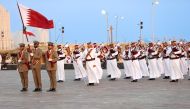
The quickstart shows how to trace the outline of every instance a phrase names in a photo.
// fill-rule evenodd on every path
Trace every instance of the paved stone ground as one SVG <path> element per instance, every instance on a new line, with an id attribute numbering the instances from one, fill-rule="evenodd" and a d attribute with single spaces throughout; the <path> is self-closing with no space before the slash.
<path id="1" fill-rule="evenodd" d="M 54 93 L 49 93 L 45 91 L 49 88 L 49 80 L 46 71 L 42 71 L 43 88 L 43 92 L 36 93 L 32 92 L 34 86 L 31 71 L 29 75 L 30 79 L 29 87 L 29 91 L 25 93 L 20 92 L 21 85 L 19 75 L 16 71 L 0 71 L 1 76 L 0 77 L 0 109 L 190 109 L 190 83 L 187 79 L 183 80 L 178 83 L 171 83 L 167 80 L 158 79 L 155 81 L 148 81 L 147 79 L 143 79 L 136 83 L 132 83 L 128 80 L 120 79 L 116 81 L 108 81 L 106 77 L 106 73 L 104 73 L 104 78 L 98 86 L 89 87 L 85 86 L 83 81 L 77 82 L 73 82 L 74 75 L 73 70 L 66 70 L 66 79 L 67 79 L 65 83 L 58 84 L 58 91 Z"/>

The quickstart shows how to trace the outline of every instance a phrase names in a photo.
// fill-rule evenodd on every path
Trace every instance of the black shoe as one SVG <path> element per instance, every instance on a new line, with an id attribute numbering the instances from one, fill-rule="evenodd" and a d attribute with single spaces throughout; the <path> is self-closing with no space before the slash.
<path id="1" fill-rule="evenodd" d="M 132 80 L 131 82 L 138 82 L 137 78 L 136 80 Z"/>
<path id="2" fill-rule="evenodd" d="M 125 79 L 131 79 L 131 77 L 124 77 L 126 78 L 122 78 Z"/>
<path id="3" fill-rule="evenodd" d="M 188 79 L 189 81 L 190 79 L 190 78 Z"/>
<path id="4" fill-rule="evenodd" d="M 26 92 L 27 90 L 27 88 L 23 88 L 23 89 L 19 91 L 23 92 Z"/>
<path id="5" fill-rule="evenodd" d="M 51 91 L 53 92 L 56 92 L 56 89 L 54 88 L 53 87 Z"/>
<path id="6" fill-rule="evenodd" d="M 151 78 L 148 80 L 155 80 L 155 78 Z"/>
<path id="7" fill-rule="evenodd" d="M 47 92 L 52 92 L 52 88 L 51 87 L 48 91 L 47 89 Z"/>
<path id="8" fill-rule="evenodd" d="M 40 88 L 38 88 L 38 91 L 41 92 L 43 90 Z"/>
<path id="9" fill-rule="evenodd" d="M 178 82 L 178 79 L 176 79 L 176 82 Z"/>
<path id="10" fill-rule="evenodd" d="M 111 78 L 111 75 L 108 75 L 107 78 Z"/>
<path id="11" fill-rule="evenodd" d="M 76 78 L 78 79 L 74 79 L 74 81 L 80 81 L 82 79 L 80 78 Z"/>
<path id="12" fill-rule="evenodd" d="M 169 79 L 169 76 L 166 76 L 162 79 Z"/>
<path id="13" fill-rule="evenodd" d="M 172 80 L 169 82 L 176 82 L 176 80 Z"/>
<path id="14" fill-rule="evenodd" d="M 38 92 L 39 90 L 40 89 L 36 88 L 32 91 L 34 92 Z"/>
<path id="15" fill-rule="evenodd" d="M 110 81 L 115 81 L 117 79 L 115 78 L 111 78 Z"/>
<path id="16" fill-rule="evenodd" d="M 60 80 L 56 81 L 59 83 L 62 81 Z"/>
<path id="17" fill-rule="evenodd" d="M 90 83 L 86 86 L 94 86 L 96 84 L 92 83 Z"/>

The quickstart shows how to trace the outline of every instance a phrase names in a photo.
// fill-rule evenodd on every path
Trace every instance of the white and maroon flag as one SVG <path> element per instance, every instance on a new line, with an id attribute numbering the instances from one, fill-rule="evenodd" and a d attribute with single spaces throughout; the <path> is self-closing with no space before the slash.
<path id="1" fill-rule="evenodd" d="M 23 31 L 23 35 L 24 34 L 28 36 L 34 36 L 35 38 L 35 34 L 29 31 Z"/>
<path id="2" fill-rule="evenodd" d="M 54 28 L 53 20 L 49 20 L 44 16 L 38 12 L 34 10 L 20 4 L 18 4 L 20 12 L 20 13 L 23 23 L 24 26 L 28 26 L 35 27 L 39 28 L 48 29 Z"/>

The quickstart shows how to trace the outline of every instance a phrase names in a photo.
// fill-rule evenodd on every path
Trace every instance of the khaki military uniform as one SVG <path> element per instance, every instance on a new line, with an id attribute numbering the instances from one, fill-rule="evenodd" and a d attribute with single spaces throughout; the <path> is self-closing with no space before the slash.
<path id="1" fill-rule="evenodd" d="M 18 59 L 18 66 L 17 66 L 19 74 L 20 74 L 21 82 L 22 83 L 22 87 L 27 89 L 28 87 L 28 77 L 29 63 L 29 56 L 28 52 L 24 51 L 20 51 L 17 55 Z"/>
<path id="2" fill-rule="evenodd" d="M 46 59 L 45 63 L 46 65 L 46 69 L 48 73 L 50 80 L 50 89 L 54 89 L 52 88 L 56 89 L 56 75 L 57 65 L 58 55 L 56 51 L 52 50 L 51 51 L 47 51 L 45 54 L 45 59 Z M 51 58 L 51 62 L 50 60 Z"/>
<path id="3" fill-rule="evenodd" d="M 31 63 L 33 76 L 33 77 L 35 85 L 36 88 L 40 88 L 41 89 L 42 88 L 41 77 L 41 65 L 42 51 L 40 48 L 36 48 L 32 49 L 31 59 Z"/>

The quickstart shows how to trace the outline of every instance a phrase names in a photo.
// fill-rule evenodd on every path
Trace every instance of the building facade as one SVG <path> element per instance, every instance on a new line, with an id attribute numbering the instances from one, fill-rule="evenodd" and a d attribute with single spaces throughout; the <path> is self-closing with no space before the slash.
<path id="1" fill-rule="evenodd" d="M 10 15 L 8 11 L 0 4 L 0 50 L 9 50 L 13 48 L 13 41 L 11 36 L 10 25 Z"/>

